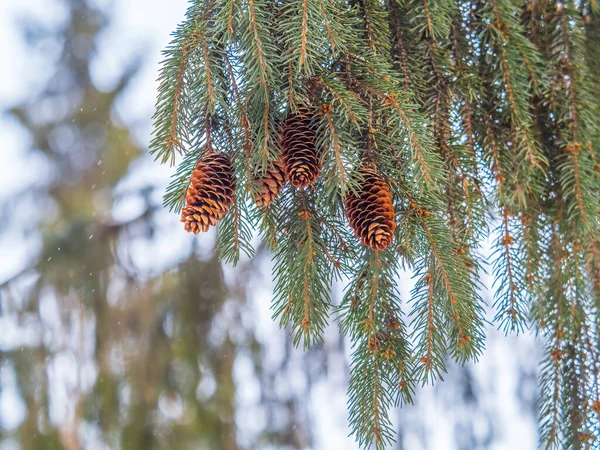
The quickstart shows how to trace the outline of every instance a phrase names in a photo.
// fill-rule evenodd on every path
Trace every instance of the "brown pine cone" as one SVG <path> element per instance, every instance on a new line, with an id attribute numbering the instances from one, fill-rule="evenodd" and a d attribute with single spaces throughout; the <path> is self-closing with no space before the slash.
<path id="1" fill-rule="evenodd" d="M 349 219 L 350 225 L 355 231 L 355 235 L 361 239 L 363 245 L 378 250 L 387 248 L 392 242 L 396 226 L 394 209 L 392 201 L 392 196 L 388 185 L 379 175 L 376 170 L 368 167 L 361 167 L 360 172 L 364 178 L 357 196 L 349 194 L 345 201 L 345 215 Z"/>
<path id="2" fill-rule="evenodd" d="M 307 107 L 301 106 L 297 113 L 288 115 L 284 122 L 282 129 L 281 143 L 282 153 L 282 160 L 285 172 L 291 184 L 296 187 L 305 187 L 314 183 L 318 176 L 321 169 L 320 157 L 320 153 L 317 148 L 317 140 L 316 127 L 313 121 L 315 112 Z"/>
<path id="3" fill-rule="evenodd" d="M 235 192 L 235 178 L 230 160 L 226 155 L 209 150 L 196 165 L 191 177 L 190 184 L 186 196 L 186 205 L 182 211 L 181 221 L 184 225 L 186 231 L 197 234 L 201 231 L 205 232 L 219 221 L 233 203 Z"/>
<path id="4" fill-rule="evenodd" d="M 259 206 L 264 207 L 269 206 L 272 202 L 280 193 L 286 181 L 286 175 L 284 170 L 283 163 L 279 160 L 277 160 L 270 164 L 268 169 L 263 175 L 255 176 L 255 182 L 258 188 L 253 196 L 256 204 Z"/>

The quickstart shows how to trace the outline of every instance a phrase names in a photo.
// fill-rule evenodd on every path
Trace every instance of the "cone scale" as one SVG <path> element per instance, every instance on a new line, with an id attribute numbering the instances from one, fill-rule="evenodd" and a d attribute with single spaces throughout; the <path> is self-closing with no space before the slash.
<path id="1" fill-rule="evenodd" d="M 362 244 L 376 250 L 382 250 L 388 247 L 393 241 L 394 231 L 396 227 L 394 210 L 391 193 L 388 185 L 374 169 L 367 167 L 363 167 L 359 170 L 363 178 L 360 189 L 357 195 L 351 194 L 345 199 L 345 214 L 355 232 L 355 236 L 361 239 Z"/>
<path id="2" fill-rule="evenodd" d="M 316 127 L 313 121 L 314 115 L 314 111 L 304 106 L 299 108 L 297 113 L 292 113 L 287 116 L 283 125 L 281 138 L 282 156 L 283 165 L 285 173 L 291 184 L 295 187 L 302 188 L 314 184 L 321 170 L 320 156 L 317 147 L 317 138 Z"/>
<path id="3" fill-rule="evenodd" d="M 254 200 L 257 205 L 263 207 L 267 207 L 272 203 L 282 190 L 287 178 L 284 169 L 283 163 L 279 160 L 277 160 L 269 165 L 269 167 L 263 175 L 255 177 L 255 182 L 257 189 L 253 195 Z"/>
<path id="4" fill-rule="evenodd" d="M 182 210 L 181 221 L 186 231 L 196 234 L 207 231 L 221 219 L 233 203 L 235 192 L 235 179 L 230 160 L 226 155 L 209 151 L 198 162 L 192 174 L 186 196 L 186 204 Z"/>

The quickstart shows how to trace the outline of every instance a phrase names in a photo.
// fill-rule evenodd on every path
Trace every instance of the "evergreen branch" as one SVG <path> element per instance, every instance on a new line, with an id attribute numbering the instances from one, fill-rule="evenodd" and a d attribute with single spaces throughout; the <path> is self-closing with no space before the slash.
<path id="1" fill-rule="evenodd" d="M 175 162 L 175 152 L 184 153 L 184 145 L 188 139 L 187 132 L 189 126 L 187 114 L 190 114 L 185 92 L 188 87 L 185 81 L 185 76 L 189 63 L 189 59 L 195 52 L 198 46 L 198 37 L 204 33 L 204 27 L 213 10 L 214 2 L 210 1 L 201 6 L 195 5 L 190 7 L 187 12 L 187 17 L 175 34 L 175 38 L 165 52 L 167 58 L 163 61 L 159 77 L 160 84 L 156 104 L 156 111 L 153 117 L 154 125 L 153 134 L 154 136 L 150 144 L 150 153 L 163 163 L 170 162 L 172 166 Z M 211 72 L 205 72 L 209 78 Z"/>
<path id="2" fill-rule="evenodd" d="M 520 42 L 516 41 L 514 43 L 518 50 L 527 70 L 529 77 L 531 81 L 533 90 L 536 91 L 539 89 L 540 83 L 538 80 L 538 75 L 539 74 L 535 73 L 540 71 L 535 69 L 525 49 Z"/>
<path id="3" fill-rule="evenodd" d="M 239 261 L 241 251 L 249 258 L 253 256 L 254 250 L 251 244 L 252 236 L 249 215 L 243 202 L 235 195 L 233 198 L 233 204 L 230 210 L 224 217 L 218 229 L 217 244 L 217 250 L 222 260 L 227 263 L 231 263 L 235 266 Z"/>
<path id="4" fill-rule="evenodd" d="M 521 280 L 517 281 L 517 270 L 511 249 L 515 243 L 509 227 L 509 215 L 508 211 L 505 207 L 502 213 L 502 223 L 499 227 L 499 234 L 501 237 L 497 252 L 499 254 L 494 263 L 494 271 L 497 277 L 498 283 L 497 289 L 495 295 L 496 300 L 495 305 L 497 312 L 494 321 L 500 321 L 501 325 L 507 330 L 519 332 L 523 331 L 525 316 L 523 302 L 518 301 L 516 293 L 522 289 Z"/>
<path id="5" fill-rule="evenodd" d="M 411 142 L 411 147 L 415 153 L 419 163 L 425 182 L 427 183 L 431 182 L 431 171 L 426 161 L 425 156 L 418 137 L 412 124 L 404 110 L 398 102 L 395 95 L 389 95 L 385 101 L 398 113 L 402 123 L 406 128 Z"/>
<path id="6" fill-rule="evenodd" d="M 217 101 L 215 97 L 215 88 L 213 84 L 212 76 L 212 72 L 211 59 L 210 60 L 208 45 L 203 35 L 199 34 L 196 38 L 199 42 L 202 50 L 202 55 L 204 59 L 204 64 L 206 75 L 207 102 L 205 109 L 207 115 L 212 115 L 215 111 L 215 106 Z M 181 73 L 183 76 L 183 65 Z M 181 82 L 178 78 L 177 83 Z"/>
<path id="7" fill-rule="evenodd" d="M 573 160 L 573 174 L 575 182 L 575 194 L 581 220 L 584 224 L 588 221 L 585 210 L 582 192 L 579 164 L 578 157 L 579 152 L 577 149 L 580 147 L 575 146 L 571 152 Z"/>
<path id="8" fill-rule="evenodd" d="M 359 0 L 358 4 L 361 9 L 361 14 L 363 22 L 365 33 L 365 38 L 369 47 L 375 52 L 377 43 L 374 36 L 374 27 L 371 21 L 370 13 L 369 9 L 368 0 Z"/>
<path id="9" fill-rule="evenodd" d="M 168 186 L 165 194 L 163 198 L 163 205 L 173 212 L 180 213 L 184 205 L 186 193 L 189 186 L 189 181 L 197 162 L 201 159 L 204 152 L 204 148 L 189 152 L 185 155 L 183 160 L 178 167 L 176 172 L 173 176 Z"/>
<path id="10" fill-rule="evenodd" d="M 174 164 L 175 158 L 174 150 L 179 146 L 179 141 L 177 138 L 177 132 L 180 102 L 181 93 L 183 88 L 183 78 L 185 70 L 187 55 L 189 50 L 187 45 L 182 48 L 181 52 L 182 52 L 179 64 L 176 81 L 175 88 L 173 95 L 173 104 L 169 137 L 166 144 L 166 151 L 162 162 L 165 162 L 165 158 L 171 158 L 171 164 Z"/>
<path id="11" fill-rule="evenodd" d="M 447 299 L 446 313 L 454 324 L 455 328 L 456 340 L 452 351 L 455 357 L 460 361 L 478 357 L 483 347 L 481 308 L 477 303 L 477 295 L 467 276 L 460 276 L 462 263 L 456 264 L 456 262 L 450 259 L 449 247 L 453 247 L 440 237 L 444 234 L 441 229 L 434 232 L 431 226 L 439 227 L 433 220 L 423 219 L 422 226 L 432 253 L 433 259 L 431 263 L 431 270 L 435 277 L 439 276 L 442 283 L 444 295 Z M 442 249 L 441 245 L 445 244 L 446 248 Z M 456 255 L 455 249 L 452 254 Z"/>
<path id="12" fill-rule="evenodd" d="M 542 416 L 548 415 L 546 421 L 542 423 L 543 430 L 546 429 L 546 433 L 542 435 L 542 440 L 547 448 L 559 448 L 559 438 L 558 434 L 561 420 L 560 415 L 560 408 L 559 404 L 561 391 L 561 381 L 559 365 L 560 357 L 560 350 L 556 346 L 548 355 L 551 361 L 549 375 L 544 376 L 548 378 L 547 382 L 543 377 L 541 382 L 542 386 L 542 390 L 547 389 L 551 397 L 551 402 L 548 410 L 542 412 Z"/>
<path id="13" fill-rule="evenodd" d="M 335 36 L 332 29 L 328 16 L 327 11 L 323 2 L 323 0 L 319 1 L 321 12 L 325 20 L 325 25 L 327 33 L 332 49 L 338 46 L 336 40 Z"/>
<path id="14" fill-rule="evenodd" d="M 354 137 L 345 131 L 345 119 L 334 112 L 331 106 L 324 104 L 322 118 L 319 124 L 319 134 L 320 138 L 318 145 L 322 150 L 321 160 L 323 165 L 322 176 L 326 180 L 325 198 L 333 202 L 335 198 L 345 198 L 348 192 L 356 192 L 358 188 L 356 179 L 352 172 L 353 168 L 359 165 L 360 152 L 354 148 Z"/>
<path id="15" fill-rule="evenodd" d="M 435 380 L 438 376 L 441 380 L 442 373 L 446 372 L 445 361 L 447 352 L 446 335 L 439 300 L 440 288 L 436 289 L 432 273 L 428 272 L 417 283 L 411 296 L 415 305 L 411 314 L 415 319 L 413 335 L 417 342 L 416 353 L 419 358 L 415 375 L 424 384 Z"/>
<path id="16" fill-rule="evenodd" d="M 474 138 L 474 133 L 472 123 L 472 116 L 470 103 L 468 99 L 465 99 L 463 117 L 463 121 L 465 128 L 467 140 L 467 144 L 469 151 L 474 157 L 476 156 Z"/>
<path id="17" fill-rule="evenodd" d="M 347 182 L 347 178 L 341 155 L 342 154 L 339 137 L 335 131 L 335 127 L 333 123 L 331 112 L 327 112 L 326 115 L 327 124 L 329 129 L 329 132 L 332 138 L 332 147 L 334 151 L 335 157 L 335 162 L 339 176 L 341 190 L 342 196 L 345 196 Z"/>
<path id="18" fill-rule="evenodd" d="M 270 23 L 272 19 L 272 13 L 267 4 L 262 0 L 244 0 L 242 7 L 244 14 L 240 21 L 239 57 L 242 68 L 240 72 L 240 83 L 245 99 L 243 103 L 243 108 L 249 123 L 252 127 L 252 136 L 253 148 L 251 165 L 264 171 L 270 162 L 277 158 L 278 150 L 278 139 L 276 125 L 276 115 L 277 105 L 273 104 L 272 94 L 279 84 L 279 79 L 275 77 L 274 70 L 280 64 L 281 60 L 278 50 L 274 43 L 269 27 L 261 26 L 264 22 Z"/>
<path id="19" fill-rule="evenodd" d="M 156 159 L 160 159 L 161 163 L 169 162 L 172 166 L 175 162 L 175 152 L 183 152 L 182 144 L 183 140 L 180 121 L 181 107 L 181 100 L 185 70 L 190 47 L 189 43 L 184 42 L 177 44 L 178 48 L 164 63 L 159 79 L 161 83 L 155 113 L 153 117 L 155 129 L 155 136 L 150 146 L 150 154 L 156 155 Z M 175 83 L 171 84 L 174 77 Z"/>
<path id="20" fill-rule="evenodd" d="M 440 271 L 445 289 L 446 289 L 450 298 L 450 304 L 452 305 L 456 304 L 457 300 L 455 295 L 447 272 L 446 271 L 440 252 L 427 224 L 423 222 L 423 226 L 430 243 L 435 261 Z M 470 341 L 470 336 L 465 333 L 461 324 L 460 316 L 456 312 L 452 306 L 452 319 L 455 321 L 458 332 L 460 342 L 466 342 L 466 338 L 468 335 Z"/>
<path id="21" fill-rule="evenodd" d="M 234 16 L 235 8 L 235 1 L 231 0 L 230 1 L 230 5 L 228 10 L 227 23 L 227 34 L 231 36 L 234 32 L 234 20 L 235 14 Z"/>
<path id="22" fill-rule="evenodd" d="M 403 333 L 403 325 L 400 319 L 395 283 L 392 277 L 393 263 L 393 253 L 363 250 L 364 262 L 354 269 L 354 279 L 348 288 L 340 309 L 342 330 L 351 337 L 354 343 L 354 351 L 352 355 L 352 371 L 349 388 L 350 423 L 359 443 L 363 447 L 368 447 L 374 442 L 376 449 L 382 449 L 393 441 L 389 416 L 389 409 L 395 404 L 394 397 L 410 401 L 413 368 L 409 360 L 410 352 L 407 339 Z"/>
<path id="23" fill-rule="evenodd" d="M 433 340 L 434 324 L 433 309 L 434 293 L 433 284 L 431 280 L 431 276 L 432 275 L 428 274 L 427 285 L 428 283 L 427 308 L 427 327 L 426 348 L 426 352 L 424 357 L 421 361 L 425 363 L 425 374 L 424 378 L 428 378 L 431 371 L 432 365 Z"/>
<path id="24" fill-rule="evenodd" d="M 323 217 L 319 217 L 319 222 L 325 225 L 333 234 L 336 238 L 339 248 L 345 253 L 349 253 L 350 249 L 346 243 L 346 241 L 338 229 Z"/>
<path id="25" fill-rule="evenodd" d="M 523 116 L 523 114 L 516 103 L 515 97 L 515 93 L 512 86 L 510 71 L 504 48 L 500 45 L 500 54 L 501 64 L 504 80 L 508 94 L 509 102 L 512 113 L 517 121 L 520 121 Z M 527 157 L 529 160 L 532 167 L 538 166 L 539 164 L 537 160 L 529 134 L 526 130 L 516 135 L 522 138 L 527 152 Z"/>
<path id="26" fill-rule="evenodd" d="M 427 31 L 429 35 L 429 37 L 433 37 L 435 32 L 433 27 L 431 18 L 429 10 L 429 5 L 427 0 L 423 0 L 423 7 L 425 15 L 426 25 Z"/>
<path id="27" fill-rule="evenodd" d="M 555 27 L 552 38 L 552 45 L 549 51 L 558 77 L 554 83 L 560 83 L 560 92 L 557 85 L 554 89 L 558 96 L 565 91 L 564 104 L 558 101 L 552 104 L 554 114 L 567 129 L 561 128 L 561 138 L 557 145 L 565 152 L 561 158 L 559 178 L 565 199 L 574 205 L 567 205 L 567 211 L 572 220 L 576 220 L 577 226 L 573 229 L 575 235 L 586 235 L 598 228 L 589 221 L 590 215 L 595 213 L 600 205 L 597 201 L 597 197 L 588 192 L 587 180 L 594 176 L 590 169 L 595 165 L 593 152 L 581 152 L 581 148 L 589 141 L 588 127 L 597 127 L 590 115 L 597 115 L 598 108 L 582 97 L 590 88 L 578 72 L 586 67 L 583 57 L 577 49 L 583 46 L 580 35 L 571 30 L 572 26 L 567 14 L 567 8 L 558 8 L 554 13 L 555 17 L 551 23 Z"/>
<path id="28" fill-rule="evenodd" d="M 265 58 L 262 40 L 258 28 L 258 23 L 254 0 L 248 0 L 248 10 L 250 17 L 251 30 L 256 48 L 256 53 L 259 64 L 259 81 L 262 88 L 266 90 L 267 88 L 267 66 Z"/>
<path id="29" fill-rule="evenodd" d="M 279 4 L 264 0 L 211 0 L 193 4 L 167 52 L 161 75 L 151 153 L 163 162 L 172 162 L 178 151 L 184 156 L 165 194 L 165 205 L 177 211 L 184 204 L 192 171 L 206 148 L 229 154 L 237 180 L 235 195 L 223 194 L 232 204 L 219 226 L 218 249 L 225 261 L 237 262 L 241 251 L 251 255 L 254 226 L 275 257 L 273 314 L 307 347 L 320 340 L 328 321 L 331 282 L 343 273 L 351 279 L 339 309 L 341 329 L 352 342 L 352 373 L 349 389 L 350 424 L 360 446 L 382 448 L 393 441 L 389 409 L 411 398 L 415 381 L 430 383 L 443 375 L 448 354 L 460 363 L 477 358 L 483 347 L 483 309 L 477 290 L 480 276 L 476 247 L 491 234 L 485 222 L 500 210 L 493 260 L 495 319 L 507 329 L 520 331 L 533 322 L 545 338 L 547 349 L 541 377 L 540 438 L 550 448 L 584 448 L 598 432 L 600 354 L 600 275 L 599 178 L 600 104 L 594 94 L 600 66 L 597 48 L 598 7 L 589 2 L 538 2 L 525 6 L 513 0 L 471 3 L 451 0 L 360 0 L 355 4 L 337 0 L 292 0 Z M 255 178 L 281 156 L 279 129 L 284 114 L 296 112 L 301 104 L 315 108 L 319 175 L 313 185 L 300 189 L 287 186 L 268 207 L 250 206 L 260 181 Z M 366 164 L 376 168 L 391 189 L 397 227 L 392 245 L 382 252 L 362 247 L 343 223 L 344 199 L 358 192 L 363 180 L 358 169 Z M 417 281 L 411 295 L 410 323 L 405 328 L 396 283 L 399 264 L 415 273 Z M 358 214 L 360 221 L 375 219 Z"/>
<path id="30" fill-rule="evenodd" d="M 339 107 L 343 110 L 347 120 L 357 126 L 366 120 L 366 109 L 359 98 L 351 92 L 347 91 L 336 79 L 328 79 L 328 80 L 318 77 L 315 81 L 330 93 L 332 97 L 330 103 L 333 108 Z"/>
<path id="31" fill-rule="evenodd" d="M 301 39 L 300 59 L 299 63 L 300 67 L 301 67 L 305 64 L 307 56 L 306 57 L 307 49 L 306 51 L 307 43 L 307 37 L 308 31 L 307 33 L 308 23 L 308 0 L 302 0 L 302 16 Z"/>
<path id="32" fill-rule="evenodd" d="M 330 301 L 329 287 L 338 270 L 330 259 L 331 253 L 322 251 L 329 247 L 319 221 L 311 199 L 302 194 L 302 200 L 298 206 L 293 203 L 294 196 L 289 193 L 281 206 L 281 214 L 288 218 L 285 227 L 286 231 L 279 237 L 274 257 L 277 262 L 274 271 L 276 281 L 274 311 L 274 316 L 279 318 L 283 326 L 291 324 L 295 344 L 302 340 L 305 347 L 322 340 L 322 333 L 327 320 Z"/>
<path id="33" fill-rule="evenodd" d="M 266 101 L 264 106 L 263 117 L 263 130 L 265 130 L 263 136 L 263 140 L 262 153 L 264 162 L 269 160 L 269 152 L 268 152 L 270 136 L 268 132 L 270 128 L 270 110 L 269 103 L 270 102 Z"/>

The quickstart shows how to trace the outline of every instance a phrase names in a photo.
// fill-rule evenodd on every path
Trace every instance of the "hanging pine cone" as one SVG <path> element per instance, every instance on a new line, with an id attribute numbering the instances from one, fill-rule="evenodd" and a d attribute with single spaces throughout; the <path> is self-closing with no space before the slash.
<path id="1" fill-rule="evenodd" d="M 306 107 L 300 107 L 297 113 L 288 115 L 283 124 L 281 140 L 282 154 L 282 158 L 285 172 L 291 184 L 296 187 L 305 187 L 313 184 L 318 176 L 321 169 L 320 156 L 317 146 L 317 140 L 316 127 L 313 121 L 314 111 Z"/>
<path id="2" fill-rule="evenodd" d="M 355 232 L 356 237 L 361 238 L 362 244 L 377 250 L 387 248 L 392 242 L 396 226 L 394 209 L 390 190 L 387 184 L 373 168 L 364 167 L 359 170 L 363 177 L 363 181 L 357 196 L 349 194 L 345 201 L 345 214 Z"/>
<path id="3" fill-rule="evenodd" d="M 268 169 L 263 175 L 255 177 L 255 182 L 258 188 L 254 194 L 255 203 L 259 206 L 264 207 L 269 206 L 272 202 L 280 193 L 285 183 L 286 179 L 283 164 L 280 160 L 277 160 L 270 164 Z"/>
<path id="4" fill-rule="evenodd" d="M 233 203 L 235 192 L 235 179 L 229 157 L 209 150 L 196 165 L 192 175 L 186 197 L 186 205 L 182 211 L 181 221 L 184 225 L 186 231 L 197 234 L 201 231 L 205 232 L 219 221 Z"/>

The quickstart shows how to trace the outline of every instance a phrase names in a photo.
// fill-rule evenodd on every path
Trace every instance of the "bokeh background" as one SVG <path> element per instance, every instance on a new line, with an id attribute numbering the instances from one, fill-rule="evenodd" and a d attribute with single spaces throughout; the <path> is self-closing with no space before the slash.
<path id="1" fill-rule="evenodd" d="M 213 256 L 214 233 L 194 237 L 185 233 L 176 216 L 161 208 L 161 198 L 173 168 L 160 166 L 147 155 L 160 55 L 187 6 L 187 0 L 0 0 L 0 450 L 120 450 L 357 449 L 347 425 L 348 342 L 341 336 L 335 323 L 327 329 L 324 346 L 306 352 L 294 349 L 288 333 L 271 320 L 271 259 L 262 249 L 252 261 L 244 260 L 235 268 L 224 266 Z M 537 448 L 536 414 L 538 347 L 532 332 L 506 338 L 490 324 L 487 351 L 478 364 L 461 367 L 450 365 L 444 383 L 417 389 L 416 402 L 393 411 L 398 437 L 397 450 L 531 450 Z M 409 272 L 398 275 L 404 301 L 408 299 L 412 284 Z M 491 304 L 490 279 L 484 278 L 483 297 Z M 338 298 L 344 286 L 331 286 Z"/>

